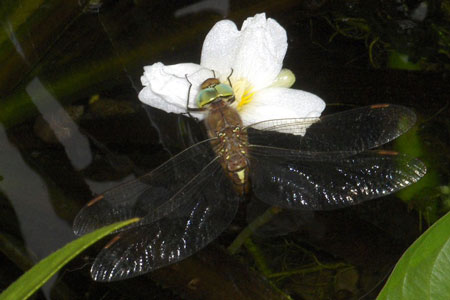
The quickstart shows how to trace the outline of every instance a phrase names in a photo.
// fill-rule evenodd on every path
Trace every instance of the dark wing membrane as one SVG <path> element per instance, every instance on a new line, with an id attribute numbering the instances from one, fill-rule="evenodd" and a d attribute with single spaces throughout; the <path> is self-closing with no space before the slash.
<path id="1" fill-rule="evenodd" d="M 191 200 L 190 189 L 194 189 L 209 176 L 209 172 L 204 172 L 204 168 L 212 168 L 211 163 L 216 157 L 211 148 L 209 140 L 205 140 L 183 151 L 153 171 L 139 178 L 109 190 L 86 205 L 76 216 L 73 227 L 75 234 L 81 235 L 112 223 L 136 217 L 142 218 L 141 222 L 136 223 L 130 226 L 139 226 L 146 222 L 151 222 L 169 213 L 185 202 Z"/>
<path id="2" fill-rule="evenodd" d="M 416 121 L 415 113 L 406 107 L 386 104 L 363 107 L 317 118 L 268 120 L 248 126 L 249 144 L 274 146 L 305 151 L 321 152 L 334 151 L 343 151 L 356 153 L 382 145 L 396 138 L 408 130 Z"/>
<path id="3" fill-rule="evenodd" d="M 412 158 L 406 155 L 394 152 L 372 151 L 365 152 L 349 157 L 339 157 L 333 160 L 327 156 L 324 160 L 318 157 L 306 159 L 302 157 L 295 158 L 289 150 L 284 150 L 288 153 L 282 157 L 282 149 L 278 149 L 277 156 L 267 154 L 274 152 L 269 148 L 264 156 L 261 146 L 254 152 L 250 146 L 251 183 L 254 193 L 261 200 L 269 204 L 287 208 L 309 210 L 329 210 L 348 206 L 389 194 L 399 190 L 419 180 L 426 172 L 426 167 L 420 160 Z"/>
<path id="4" fill-rule="evenodd" d="M 239 198 L 231 186 L 230 181 L 225 175 L 221 167 L 218 164 L 216 169 L 208 174 L 208 179 L 203 184 L 203 189 L 197 189 L 191 196 L 191 201 L 185 203 L 170 214 L 153 223 L 123 231 L 110 242 L 98 255 L 91 269 L 91 276 L 98 281 L 109 281 L 120 280 L 140 275 L 179 261 L 195 253 L 204 247 L 222 233 L 232 221 L 238 208 Z"/>

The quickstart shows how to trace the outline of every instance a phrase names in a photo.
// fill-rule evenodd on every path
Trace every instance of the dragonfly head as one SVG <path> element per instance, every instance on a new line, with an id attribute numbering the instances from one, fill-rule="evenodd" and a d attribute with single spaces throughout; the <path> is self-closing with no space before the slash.
<path id="1" fill-rule="evenodd" d="M 201 90 L 196 98 L 196 103 L 199 108 L 205 107 L 211 103 L 220 100 L 224 100 L 227 102 L 232 103 L 234 100 L 234 93 L 232 87 L 229 85 L 221 83 L 217 78 L 208 78 L 203 82 L 201 86 Z"/>
<path id="2" fill-rule="evenodd" d="M 209 88 L 214 88 L 215 86 L 220 84 L 220 81 L 216 78 L 207 78 L 201 85 L 201 90 L 203 90 Z"/>

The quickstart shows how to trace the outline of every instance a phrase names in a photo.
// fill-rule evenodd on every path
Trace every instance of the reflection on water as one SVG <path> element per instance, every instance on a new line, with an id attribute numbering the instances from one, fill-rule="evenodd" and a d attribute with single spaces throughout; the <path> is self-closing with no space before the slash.
<path id="1" fill-rule="evenodd" d="M 225 17 L 229 15 L 230 0 L 203 0 L 183 7 L 179 9 L 174 12 L 174 16 L 178 18 L 191 14 L 196 14 L 206 12 L 215 12 Z"/>
<path id="2" fill-rule="evenodd" d="M 17 148 L 10 143 L 3 127 L 0 124 L 0 143 L 2 146 L 2 152 L 0 158 L 0 169 L 2 173 L 3 179 L 0 183 L 0 187 L 2 191 L 10 200 L 13 207 L 16 212 L 26 246 L 28 247 L 35 256 L 36 261 L 41 259 L 73 239 L 71 226 L 57 215 L 53 207 L 49 201 L 50 197 L 48 187 L 39 174 L 35 171 L 24 161 Z"/>
<path id="3" fill-rule="evenodd" d="M 18 220 L 24 243 L 25 248 L 29 250 L 29 254 L 34 262 L 37 262 L 74 239 L 71 226 L 57 215 L 50 201 L 50 192 L 47 185 L 38 173 L 31 169 L 28 164 L 24 161 L 17 148 L 11 145 L 3 127 L 0 123 L 0 144 L 2 149 L 0 157 L 0 168 L 3 178 L 0 182 L 0 189 L 10 201 Z M 47 296 L 54 280 L 51 280 L 44 289 Z"/>
<path id="4" fill-rule="evenodd" d="M 26 90 L 33 102 L 49 125 L 56 137 L 63 146 L 68 157 L 76 170 L 80 170 L 88 166 L 92 161 L 92 156 L 87 138 L 80 133 L 77 126 L 63 108 L 56 98 L 52 96 L 38 78 L 34 78 L 26 87 Z"/>

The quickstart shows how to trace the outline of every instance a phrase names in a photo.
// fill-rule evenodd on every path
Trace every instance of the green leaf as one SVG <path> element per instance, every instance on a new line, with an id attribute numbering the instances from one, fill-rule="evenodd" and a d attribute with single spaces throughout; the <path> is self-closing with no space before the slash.
<path id="1" fill-rule="evenodd" d="M 412 71 L 413 70 L 421 70 L 422 68 L 420 64 L 421 63 L 415 63 L 410 61 L 408 55 L 400 53 L 396 51 L 392 51 L 389 56 L 388 59 L 388 67 L 392 68 L 393 69 L 408 70 Z"/>
<path id="2" fill-rule="evenodd" d="M 434 224 L 411 245 L 403 255 L 395 267 L 390 277 L 377 298 L 377 300 L 400 300 L 404 299 L 412 300 L 416 299 L 425 300 L 429 299 L 438 300 L 440 299 L 447 300 L 450 294 L 450 213 L 448 213 Z"/>
<path id="3" fill-rule="evenodd" d="M 27 299 L 58 271 L 66 264 L 84 250 L 97 241 L 116 230 L 130 224 L 138 221 L 139 219 L 135 218 L 128 220 L 112 224 L 85 235 L 71 242 L 42 260 L 32 268 L 25 273 L 0 294 L 0 300 L 19 299 Z"/>

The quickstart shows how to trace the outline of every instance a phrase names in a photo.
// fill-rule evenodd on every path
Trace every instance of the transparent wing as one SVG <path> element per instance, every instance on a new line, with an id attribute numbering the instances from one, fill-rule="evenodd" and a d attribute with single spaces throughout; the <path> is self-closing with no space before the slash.
<path id="1" fill-rule="evenodd" d="M 234 191 L 229 180 L 225 175 L 221 167 L 217 164 L 217 168 L 208 174 L 207 180 L 203 182 L 203 188 L 195 190 L 191 197 L 191 201 L 185 203 L 170 214 L 153 223 L 130 229 L 119 233 L 98 255 L 91 269 L 91 276 L 98 281 L 109 281 L 120 280 L 140 275 L 179 261 L 191 255 L 204 247 L 224 231 L 234 218 L 238 207 L 239 197 Z"/>
<path id="2" fill-rule="evenodd" d="M 329 157 L 326 152 L 322 158 L 318 152 L 315 157 L 295 157 L 293 150 L 278 149 L 275 152 L 273 148 L 257 147 L 255 152 L 254 147 L 250 147 L 251 182 L 253 191 L 259 199 L 269 204 L 288 208 L 310 210 L 329 210 L 348 206 L 389 194 L 399 190 L 419 180 L 426 172 L 426 167 L 421 161 L 400 153 L 381 151 L 368 151 L 349 157 Z"/>
<path id="3" fill-rule="evenodd" d="M 81 235 L 112 223 L 136 217 L 142 218 L 141 222 L 130 225 L 135 227 L 143 224 L 152 222 L 166 215 L 187 201 L 191 200 L 192 195 L 210 175 L 211 168 L 219 164 L 212 162 L 216 157 L 211 148 L 209 140 L 205 140 L 183 151 L 153 171 L 136 180 L 118 186 L 106 192 L 90 202 L 79 212 L 74 221 L 73 229 L 76 234 Z"/>
<path id="4" fill-rule="evenodd" d="M 315 152 L 342 151 L 356 153 L 382 145 L 396 138 L 408 130 L 416 122 L 416 117 L 413 111 L 401 105 L 381 105 L 369 106 L 325 116 L 320 118 L 286 119 L 264 121 L 248 126 L 249 143 Z"/>

